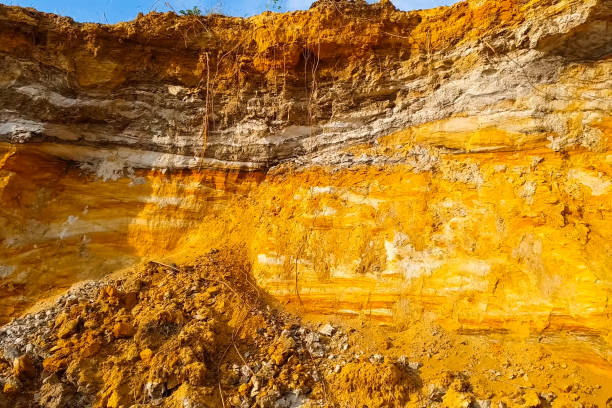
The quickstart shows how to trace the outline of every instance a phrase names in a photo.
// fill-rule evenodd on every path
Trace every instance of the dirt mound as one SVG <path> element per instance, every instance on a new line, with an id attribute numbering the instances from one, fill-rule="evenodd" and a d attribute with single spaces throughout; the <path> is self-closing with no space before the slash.
<path id="1" fill-rule="evenodd" d="M 41 312 L 33 320 L 46 322 L 18 333 L 28 337 L 20 340 L 18 349 L 9 350 L 8 340 L 17 333 L 10 329 L 3 332 L 5 350 L 3 364 L 5 391 L 0 406 L 109 407 L 150 406 L 184 407 L 233 405 L 238 406 L 255 402 L 262 406 L 283 398 L 322 398 L 322 387 L 314 382 L 312 362 L 303 355 L 307 351 L 294 340 L 289 344 L 281 342 L 298 326 L 296 318 L 271 309 L 251 281 L 237 253 L 213 251 L 194 266 L 179 267 L 150 263 L 126 278 L 109 281 L 63 298 L 48 312 Z M 27 363 L 27 369 L 12 368 L 11 352 Z M 307 362 L 296 367 L 301 359 Z M 269 347 L 279 342 L 278 348 Z"/>
<path id="2" fill-rule="evenodd" d="M 251 281 L 249 265 L 240 262 L 246 257 L 234 250 L 211 252 L 193 265 L 177 266 L 151 262 L 131 272 L 125 277 L 89 284 L 68 293 L 49 309 L 17 320 L 4 328 L 0 340 L 3 350 L 1 365 L 4 393 L 0 395 L 0 407 L 143 407 L 147 406 L 181 407 L 249 406 L 267 407 L 326 406 L 335 403 L 323 374 L 336 364 L 334 353 L 348 353 L 348 335 L 334 326 L 323 334 L 302 324 L 296 317 L 271 307 L 272 302 Z"/>

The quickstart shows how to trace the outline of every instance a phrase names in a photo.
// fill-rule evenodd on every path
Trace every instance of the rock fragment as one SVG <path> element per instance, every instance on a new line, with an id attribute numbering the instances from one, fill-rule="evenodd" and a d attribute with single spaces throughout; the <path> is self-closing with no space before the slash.
<path id="1" fill-rule="evenodd" d="M 36 373 L 36 368 L 34 363 L 32 359 L 29 355 L 25 354 L 13 360 L 13 373 L 15 377 L 23 379 L 34 377 Z"/>
<path id="2" fill-rule="evenodd" d="M 328 323 L 319 329 L 319 333 L 320 333 L 326 336 L 330 337 L 334 334 L 336 330 L 335 327 Z"/>
<path id="3" fill-rule="evenodd" d="M 116 338 L 127 338 L 133 336 L 136 332 L 136 330 L 132 324 L 124 322 L 118 322 L 120 323 L 116 323 L 112 330 L 113 334 Z"/>

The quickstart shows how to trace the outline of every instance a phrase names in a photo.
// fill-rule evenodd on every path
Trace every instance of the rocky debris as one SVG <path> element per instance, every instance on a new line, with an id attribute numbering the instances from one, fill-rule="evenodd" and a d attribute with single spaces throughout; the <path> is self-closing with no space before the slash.
<path id="1" fill-rule="evenodd" d="M 76 285 L 65 294 L 59 297 L 53 305 L 45 310 L 23 316 L 0 328 L 0 349 L 5 357 L 14 358 L 27 353 L 32 353 L 38 355 L 45 355 L 39 347 L 36 341 L 34 341 L 36 337 L 46 338 L 56 329 L 55 324 L 58 320 L 58 315 L 72 306 L 78 303 L 84 302 L 92 304 L 96 293 L 106 283 L 103 281 L 94 281 Z"/>
<path id="2" fill-rule="evenodd" d="M 409 361 L 407 357 L 403 355 L 397 359 L 397 360 L 399 364 L 402 364 L 412 369 L 413 370 L 417 370 L 421 367 L 421 363 L 414 361 Z"/>
<path id="3" fill-rule="evenodd" d="M 295 408 L 303 406 L 307 400 L 305 396 L 300 394 L 298 390 L 293 392 L 287 393 L 275 401 L 273 406 L 276 408 Z"/>
<path id="4" fill-rule="evenodd" d="M 287 359 L 295 350 L 296 344 L 295 340 L 291 337 L 286 334 L 281 336 L 269 350 L 269 355 L 276 365 L 282 365 Z"/>
<path id="5" fill-rule="evenodd" d="M 20 381 L 17 379 L 13 377 L 8 377 L 10 378 L 7 378 L 4 384 L 3 391 L 5 394 L 10 395 L 17 393 L 22 386 Z"/>
<path id="6" fill-rule="evenodd" d="M 55 375 L 51 375 L 43 380 L 40 390 L 40 397 L 39 402 L 42 407 L 55 408 L 62 408 L 86 406 L 91 404 L 92 400 L 92 396 L 85 396 L 81 395 L 68 384 L 62 381 Z"/>
<path id="7" fill-rule="evenodd" d="M 192 387 L 210 387 L 211 391 L 206 397 L 218 405 L 217 381 L 221 381 L 224 400 L 237 406 L 288 407 L 323 404 L 330 397 L 326 390 L 326 377 L 340 375 L 352 355 L 348 351 L 349 336 L 340 328 L 329 326 L 315 330 L 301 324 L 291 316 L 257 303 L 241 308 L 234 307 L 238 291 L 212 282 L 210 276 L 220 276 L 212 253 L 204 264 L 196 267 L 189 266 L 181 275 L 153 264 L 128 279 L 100 282 L 70 291 L 47 310 L 15 321 L 2 329 L 3 355 L 11 361 L 10 369 L 3 372 L 4 396 L 11 398 L 17 406 L 34 397 L 44 406 L 65 407 L 96 400 L 107 407 L 125 406 L 143 400 L 152 405 L 169 403 L 179 391 L 185 393 L 185 400 L 193 400 L 198 393 Z M 257 325 L 261 330 L 246 331 L 240 340 L 232 340 L 234 331 L 225 325 L 240 315 L 244 325 Z M 114 361 L 113 365 L 101 371 L 97 368 L 107 359 Z M 245 293 L 254 290 L 245 281 L 238 284 Z M 24 337 L 10 345 L 8 340 L 17 334 Z M 226 349 L 226 358 L 219 360 L 215 356 L 222 355 Z M 138 291 L 125 290 L 137 286 Z M 19 354 L 27 349 L 29 354 Z M 357 367 L 362 363 L 352 362 Z"/>
<path id="8" fill-rule="evenodd" d="M 307 350 L 313 358 L 324 358 L 326 351 L 326 347 L 321 341 L 319 334 L 315 332 L 307 332 L 304 338 L 306 345 Z"/>
<path id="9" fill-rule="evenodd" d="M 142 400 L 151 405 L 170 404 L 179 392 L 184 394 L 184 401 L 200 401 L 200 395 L 207 386 L 210 391 L 203 394 L 213 407 L 219 405 L 220 398 L 237 406 L 280 407 L 298 407 L 308 402 L 325 400 L 323 373 L 342 362 L 328 362 L 328 347 L 338 348 L 337 342 L 299 323 L 293 316 L 273 309 L 259 301 L 255 286 L 236 275 L 239 268 L 216 252 L 212 252 L 196 266 L 185 266 L 181 273 L 152 263 L 126 279 L 108 280 L 70 291 L 46 311 L 19 319 L 2 329 L 3 356 L 12 363 L 0 374 L 6 395 L 19 407 L 33 397 L 46 406 L 67 407 L 78 401 L 93 401 L 106 407 L 131 406 Z M 345 335 L 334 329 L 340 345 L 346 343 Z M 245 305 L 238 292 L 254 300 Z M 11 346 L 8 339 L 23 335 Z M 112 361 L 112 365 L 104 366 L 104 361 Z M 220 382 L 223 395 L 217 392 Z"/>
<path id="10" fill-rule="evenodd" d="M 351 407 L 355 400 L 369 406 L 402 406 L 409 401 L 428 401 L 426 406 L 490 408 L 501 402 L 475 392 L 468 374 L 445 371 L 425 385 L 421 377 L 421 355 L 393 357 L 387 354 L 395 349 L 393 339 L 383 335 L 376 344 L 380 352 L 365 352 L 355 340 L 360 331 L 330 324 L 314 327 L 283 311 L 270 307 L 242 271 L 238 256 L 231 250 L 211 252 L 194 264 L 169 268 L 155 263 L 148 264 L 125 277 L 89 284 L 85 288 L 73 289 L 46 310 L 16 320 L 1 329 L 2 357 L 0 361 L 0 406 L 29 407 L 32 400 L 41 406 L 62 408 L 88 406 L 112 407 L 219 407 L 221 398 L 228 407 L 321 407 L 336 403 Z M 526 389 L 521 393 L 506 395 L 504 400 L 521 407 L 536 407 L 557 399 L 557 394 Z M 432 328 L 430 348 L 422 352 L 437 355 L 453 350 L 447 334 L 438 327 Z M 524 383 L 528 374 L 508 361 L 499 368 Z M 581 392 L 581 386 L 573 380 L 561 388 L 566 399 Z M 501 371 L 492 370 L 487 377 L 496 382 L 501 376 Z"/>

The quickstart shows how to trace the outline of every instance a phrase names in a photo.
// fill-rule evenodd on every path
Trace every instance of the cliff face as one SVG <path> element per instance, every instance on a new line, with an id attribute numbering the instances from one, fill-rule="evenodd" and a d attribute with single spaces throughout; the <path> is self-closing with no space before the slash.
<path id="1" fill-rule="evenodd" d="M 146 258 L 181 260 L 223 245 L 245 246 L 257 283 L 272 294 L 311 313 L 362 314 L 389 321 L 431 320 L 458 332 L 546 337 L 565 346 L 587 342 L 607 363 L 611 360 L 612 203 L 612 3 L 607 0 L 468 0 L 447 8 L 410 12 L 398 12 L 388 1 L 375 4 L 318 2 L 308 11 L 283 14 L 266 13 L 245 20 L 214 15 L 194 19 L 154 13 L 114 26 L 75 23 L 68 19 L 13 7 L 0 6 L 0 294 L 0 318 L 6 321 L 39 300 L 80 280 L 99 277 Z"/>

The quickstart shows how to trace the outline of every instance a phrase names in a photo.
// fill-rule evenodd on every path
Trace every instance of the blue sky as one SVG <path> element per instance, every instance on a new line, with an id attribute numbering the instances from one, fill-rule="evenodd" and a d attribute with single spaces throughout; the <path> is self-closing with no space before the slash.
<path id="1" fill-rule="evenodd" d="M 90 22 L 115 23 L 121 21 L 126 21 L 134 19 L 139 11 L 145 13 L 152 10 L 165 11 L 170 9 L 169 5 L 176 10 L 191 8 L 196 5 L 204 12 L 215 11 L 230 15 L 245 16 L 256 14 L 271 8 L 273 0 L 86 0 L 0 0 L 1 4 L 16 5 L 27 7 L 33 7 L 39 10 L 72 17 L 75 21 Z M 442 5 L 449 5 L 454 3 L 458 0 L 391 0 L 396 7 L 405 10 L 430 8 Z M 307 9 L 314 0 L 278 0 L 283 11 L 288 10 Z"/>

